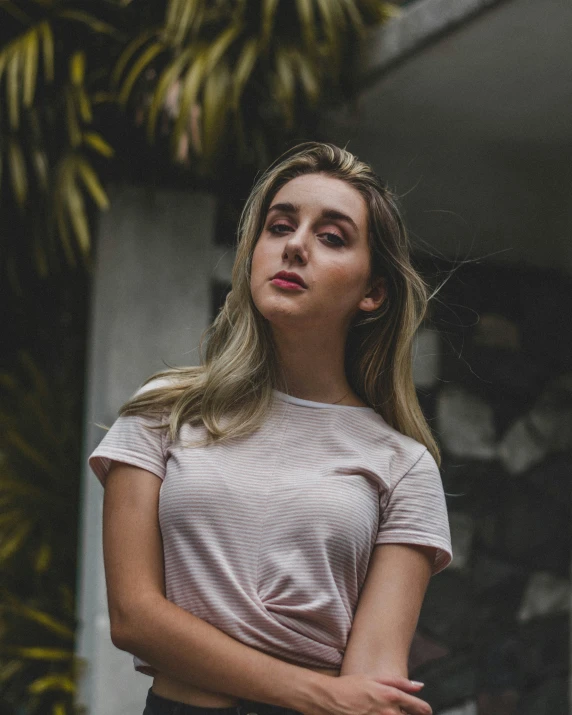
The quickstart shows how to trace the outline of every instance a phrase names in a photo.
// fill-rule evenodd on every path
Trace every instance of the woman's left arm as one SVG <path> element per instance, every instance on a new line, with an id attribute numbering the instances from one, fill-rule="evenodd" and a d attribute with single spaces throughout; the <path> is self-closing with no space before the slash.
<path id="1" fill-rule="evenodd" d="M 429 581 L 435 556 L 435 548 L 413 544 L 385 543 L 374 546 L 364 584 L 361 591 L 340 672 L 340 676 L 358 673 L 380 678 L 397 676 L 408 677 L 407 665 L 410 647 L 417 624 L 422 603 Z"/>

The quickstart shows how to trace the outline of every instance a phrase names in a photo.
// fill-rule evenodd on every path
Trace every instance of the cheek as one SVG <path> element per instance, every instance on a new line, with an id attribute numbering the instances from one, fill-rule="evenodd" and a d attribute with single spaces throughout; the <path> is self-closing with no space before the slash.
<path id="1" fill-rule="evenodd" d="M 369 267 L 361 263 L 349 265 L 345 262 L 336 263 L 328 266 L 326 282 L 329 288 L 334 288 L 341 294 L 347 296 L 350 300 L 362 292 L 367 282 Z"/>

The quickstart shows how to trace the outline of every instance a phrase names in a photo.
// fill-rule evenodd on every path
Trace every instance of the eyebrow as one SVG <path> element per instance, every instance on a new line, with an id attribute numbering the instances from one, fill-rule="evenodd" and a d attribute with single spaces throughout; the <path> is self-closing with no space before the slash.
<path id="1" fill-rule="evenodd" d="M 320 215 L 325 218 L 341 220 L 350 224 L 358 234 L 359 232 L 358 226 L 351 217 L 335 209 L 323 209 Z M 299 214 L 300 206 L 288 202 L 278 203 L 273 205 L 269 208 L 267 213 L 274 211 L 281 211 L 285 213 L 295 214 Z"/>

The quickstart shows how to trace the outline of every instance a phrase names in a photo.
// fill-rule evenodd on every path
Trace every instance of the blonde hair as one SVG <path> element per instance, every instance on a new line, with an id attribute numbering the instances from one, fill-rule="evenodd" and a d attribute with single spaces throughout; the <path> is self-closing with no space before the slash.
<path id="1" fill-rule="evenodd" d="M 148 390 L 126 402 L 119 411 L 121 415 L 168 413 L 168 427 L 172 439 L 176 438 L 182 424 L 205 425 L 208 441 L 234 438 L 251 433 L 261 426 L 272 401 L 272 389 L 278 386 L 279 371 L 268 322 L 255 307 L 250 290 L 250 270 L 253 251 L 264 224 L 270 202 L 282 186 L 297 176 L 319 173 L 345 181 L 364 197 L 368 210 L 371 279 L 386 277 L 387 296 L 376 312 L 358 314 L 348 332 L 345 359 L 347 378 L 355 393 L 395 429 L 425 445 L 439 466 L 441 461 L 438 447 L 420 407 L 413 380 L 412 352 L 415 334 L 426 314 L 429 297 L 427 285 L 411 265 L 409 239 L 397 205 L 397 198 L 368 165 L 346 150 L 329 143 L 305 142 L 285 152 L 258 178 L 244 206 L 239 223 L 237 251 L 232 273 L 232 286 L 218 315 L 202 335 L 199 348 L 200 366 L 174 367 L 155 373 L 145 381 L 144 385 L 157 378 L 176 378 L 167 385 Z"/>

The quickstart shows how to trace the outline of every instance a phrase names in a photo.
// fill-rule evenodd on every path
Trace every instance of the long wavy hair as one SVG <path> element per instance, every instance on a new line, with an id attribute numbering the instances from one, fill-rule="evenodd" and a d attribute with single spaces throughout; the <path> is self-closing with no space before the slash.
<path id="1" fill-rule="evenodd" d="M 393 428 L 425 445 L 439 466 L 441 461 L 438 447 L 420 407 L 413 380 L 413 347 L 415 334 L 426 314 L 429 297 L 428 286 L 411 264 L 409 238 L 397 204 L 397 197 L 367 164 L 348 151 L 330 143 L 304 142 L 285 152 L 258 178 L 243 208 L 238 227 L 238 243 L 232 274 L 232 285 L 224 304 L 213 322 L 202 334 L 199 347 L 200 366 L 174 367 L 154 373 L 142 385 L 158 378 L 172 378 L 133 397 L 120 408 L 120 415 L 159 414 L 168 415 L 162 427 L 169 430 L 172 439 L 176 438 L 183 423 L 206 427 L 206 443 L 247 435 L 260 427 L 271 405 L 273 389 L 280 384 L 280 372 L 269 324 L 254 305 L 250 288 L 251 261 L 254 249 L 262 230 L 271 201 L 282 186 L 299 175 L 319 173 L 345 181 L 362 195 L 367 204 L 371 281 L 379 277 L 386 278 L 387 295 L 381 306 L 372 313 L 359 312 L 348 330 L 345 354 L 346 376 L 353 390 Z"/>

